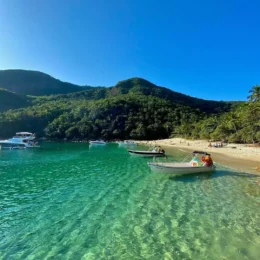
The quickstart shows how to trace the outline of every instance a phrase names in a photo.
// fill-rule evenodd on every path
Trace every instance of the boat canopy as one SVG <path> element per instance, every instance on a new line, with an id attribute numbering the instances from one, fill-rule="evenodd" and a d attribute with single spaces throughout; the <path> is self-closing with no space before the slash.
<path id="1" fill-rule="evenodd" d="M 27 132 L 18 132 L 17 131 L 16 136 L 29 136 L 33 135 L 33 133 Z"/>
<path id="2" fill-rule="evenodd" d="M 195 154 L 206 155 L 210 156 L 210 154 L 206 152 L 202 151 L 193 151 L 192 154 L 195 155 Z"/>

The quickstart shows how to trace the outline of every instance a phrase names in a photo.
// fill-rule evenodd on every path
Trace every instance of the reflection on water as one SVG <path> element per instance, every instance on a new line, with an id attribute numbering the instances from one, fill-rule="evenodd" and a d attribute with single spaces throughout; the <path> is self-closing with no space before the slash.
<path id="1" fill-rule="evenodd" d="M 0 259 L 7 259 L 132 259 L 258 259 L 260 252 L 260 198 L 259 194 L 260 186 L 256 182 L 260 177 L 244 173 L 238 173 L 218 164 L 217 172 L 182 176 L 163 176 L 152 173 L 146 164 L 149 159 L 128 156 L 127 149 L 118 148 L 117 144 L 111 144 L 101 147 L 91 147 L 86 143 L 67 144 L 63 143 L 44 144 L 43 150 L 0 152 Z M 183 153 L 176 151 L 171 159 L 180 161 L 183 157 Z"/>

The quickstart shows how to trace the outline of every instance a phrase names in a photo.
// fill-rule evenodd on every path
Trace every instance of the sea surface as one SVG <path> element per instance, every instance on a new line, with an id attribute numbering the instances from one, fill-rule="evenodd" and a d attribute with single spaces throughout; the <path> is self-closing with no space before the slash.
<path id="1" fill-rule="evenodd" d="M 87 143 L 45 143 L 42 150 L 26 150 L 0 151 L 0 259 L 91 259 L 122 259 L 126 260 L 143 259 L 165 260 L 174 259 L 260 259 L 260 192 L 259 177 L 230 169 L 222 165 L 218 165 L 216 173 L 176 177 L 159 175 L 151 172 L 147 165 L 149 159 L 130 156 L 125 148 L 119 148 L 116 143 L 94 148 Z M 168 159 L 174 161 L 182 161 L 188 154 L 176 149 Z"/>

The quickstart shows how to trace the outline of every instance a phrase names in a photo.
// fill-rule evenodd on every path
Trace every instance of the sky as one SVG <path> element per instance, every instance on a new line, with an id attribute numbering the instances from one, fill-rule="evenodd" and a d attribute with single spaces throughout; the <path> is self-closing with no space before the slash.
<path id="1" fill-rule="evenodd" d="M 260 83 L 260 0 L 254 0 L 150 0 L 0 0 L 0 69 L 25 69 L 41 71 L 61 80 L 81 85 L 100 86 L 114 86 L 118 81 L 134 77 L 144 78 L 156 84 L 190 96 L 211 100 L 246 100 L 250 89 L 255 85 Z"/>

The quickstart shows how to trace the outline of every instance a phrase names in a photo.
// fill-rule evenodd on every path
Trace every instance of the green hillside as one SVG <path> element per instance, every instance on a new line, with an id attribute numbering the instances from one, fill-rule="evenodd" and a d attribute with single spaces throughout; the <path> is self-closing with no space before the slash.
<path id="1" fill-rule="evenodd" d="M 0 89 L 0 112 L 12 109 L 20 108 L 29 106 L 31 104 L 29 100 L 28 100 L 26 96 L 18 95 L 16 94 L 1 88 Z"/>
<path id="2" fill-rule="evenodd" d="M 83 89 L 81 87 L 70 83 L 63 82 L 52 77 L 44 73 L 36 71 L 18 70 L 0 70 L 0 86 L 5 89 L 18 94 L 31 95 L 39 96 L 44 95 L 58 94 L 69 93 L 79 91 Z"/>
<path id="3" fill-rule="evenodd" d="M 215 113 L 220 112 L 227 111 L 231 108 L 231 103 L 227 102 L 212 101 L 200 99 L 195 97 L 191 97 L 187 95 L 176 92 L 164 87 L 159 87 L 144 79 L 140 78 L 134 78 L 118 82 L 116 86 L 111 90 L 118 89 L 122 94 L 133 93 L 139 93 L 141 94 L 155 96 L 175 103 L 199 109 L 203 112 L 210 113 Z"/>
<path id="4" fill-rule="evenodd" d="M 210 113 L 217 113 L 229 111 L 232 106 L 238 102 L 230 102 L 210 101 L 188 96 L 184 94 L 179 93 L 166 88 L 157 86 L 150 82 L 144 79 L 140 78 L 134 78 L 118 82 L 115 86 L 107 88 L 103 87 L 90 87 L 86 89 L 79 92 L 72 93 L 41 98 L 41 102 L 45 102 L 47 100 L 74 99 L 98 100 L 104 98 L 115 97 L 124 94 L 132 94 L 158 97 L 173 103 L 181 105 L 188 106 L 195 109 L 199 109 L 201 112 Z"/>
<path id="5" fill-rule="evenodd" d="M 0 113 L 0 137 L 12 136 L 14 132 L 24 130 L 36 133 L 38 137 L 45 136 L 54 139 L 63 139 L 74 140 L 103 138 L 107 140 L 118 139 L 142 139 L 151 140 L 161 138 L 167 138 L 171 136 L 179 136 L 187 138 L 198 138 L 219 140 L 224 139 L 236 142 L 253 142 L 260 141 L 260 117 L 259 86 L 254 86 L 251 91 L 250 102 L 223 102 L 203 100 L 185 95 L 166 88 L 157 86 L 144 79 L 134 78 L 118 82 L 114 87 L 88 87 L 82 88 L 78 86 L 56 80 L 45 74 L 36 72 L 37 75 L 44 75 L 42 82 L 38 76 L 33 89 L 29 89 L 29 80 L 26 84 L 21 78 L 15 78 L 17 89 L 23 93 L 35 95 L 25 97 L 2 89 L 0 93 L 1 102 L 0 109 L 5 112 Z M 63 93 L 62 90 L 70 91 L 62 87 L 68 84 L 74 92 L 70 93 Z M 47 84 L 48 80 L 62 84 L 57 87 Z M 38 90 L 45 95 L 37 97 Z M 52 94 L 52 90 L 59 91 L 57 95 Z M 19 108 L 6 111 L 4 111 L 10 108 Z"/>
<path id="6" fill-rule="evenodd" d="M 72 139 L 76 138 L 78 139 L 87 138 L 85 139 L 100 138 L 110 139 L 119 138 L 152 139 L 169 137 L 176 127 L 180 125 L 182 121 L 196 122 L 205 115 L 198 111 L 185 106 L 175 104 L 157 97 L 133 94 L 125 94 L 98 100 L 72 99 L 65 99 L 53 100 L 35 103 L 32 107 L 10 111 L 0 114 L 0 132 L 2 136 L 7 136 L 20 129 L 25 129 L 28 131 L 35 132 L 39 136 L 47 135 L 49 137 L 59 139 L 67 138 Z"/>
<path id="7" fill-rule="evenodd" d="M 53 139 L 64 139 L 73 140 L 90 139 L 103 138 L 107 140 L 118 139 L 142 139 L 151 140 L 161 138 L 167 138 L 171 136 L 179 136 L 187 138 L 203 139 L 228 140 L 235 142 L 253 142 L 260 141 L 260 101 L 247 103 L 237 104 L 228 112 L 215 114 L 203 113 L 200 110 L 174 103 L 164 99 L 156 97 L 150 95 L 146 96 L 142 94 L 129 93 L 127 94 L 118 94 L 115 96 L 97 100 L 89 100 L 82 98 L 58 98 L 54 96 L 49 98 L 43 97 L 33 100 L 34 105 L 29 107 L 15 110 L 10 110 L 0 114 L 0 133 L 1 137 L 7 137 L 23 129 L 36 133 L 38 137 L 42 136 L 46 136 Z"/>
<path id="8" fill-rule="evenodd" d="M 87 86 L 83 87 L 73 84 L 60 81 L 42 72 L 23 70 L 2 70 L 0 73 L 0 86 L 12 92 L 19 94 L 38 96 L 59 95 L 62 95 L 54 98 L 84 98 L 89 100 L 93 100 L 131 93 L 155 96 L 173 102 L 177 104 L 188 105 L 193 108 L 197 108 L 206 113 L 216 113 L 230 110 L 231 104 L 230 102 L 222 102 L 205 100 L 194 97 L 191 97 L 184 94 L 173 91 L 164 87 L 160 87 L 142 78 L 133 78 L 121 81 L 120 81 L 114 86 L 109 88 L 103 87 L 91 87 Z"/>

